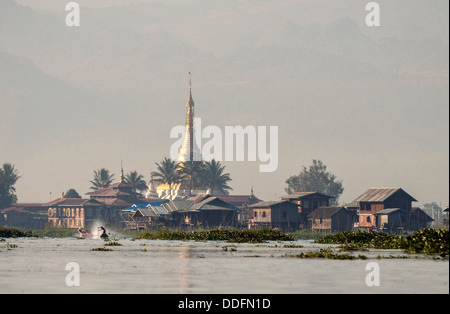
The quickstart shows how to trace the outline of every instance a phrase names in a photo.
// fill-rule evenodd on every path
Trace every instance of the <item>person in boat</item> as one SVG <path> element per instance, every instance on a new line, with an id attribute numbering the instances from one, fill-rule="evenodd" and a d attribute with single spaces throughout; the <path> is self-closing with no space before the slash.
<path id="1" fill-rule="evenodd" d="M 88 230 L 81 228 L 79 228 L 78 231 L 81 237 L 89 237 L 91 236 L 89 232 L 88 231 Z"/>
<path id="2" fill-rule="evenodd" d="M 107 232 L 106 234 L 106 229 L 102 226 L 100 226 L 99 229 L 100 233 L 101 231 L 100 236 L 100 238 L 104 238 L 108 237 Z"/>

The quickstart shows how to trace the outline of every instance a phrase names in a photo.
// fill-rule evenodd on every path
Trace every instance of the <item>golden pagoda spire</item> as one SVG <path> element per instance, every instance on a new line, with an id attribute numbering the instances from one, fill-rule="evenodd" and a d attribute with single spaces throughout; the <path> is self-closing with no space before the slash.
<path id="1" fill-rule="evenodd" d="M 192 95 L 192 87 L 191 72 L 189 72 L 189 96 L 188 100 L 186 104 L 186 109 L 187 115 L 186 120 L 186 124 L 190 126 L 191 128 L 193 125 L 193 121 L 192 121 L 195 115 L 194 112 L 194 103 Z"/>
<path id="2" fill-rule="evenodd" d="M 121 172 L 120 181 L 118 182 L 123 183 L 124 181 L 124 176 L 123 165 L 123 161 L 121 161 Z"/>
<path id="3" fill-rule="evenodd" d="M 194 103 L 192 95 L 192 85 L 191 72 L 189 72 L 189 97 L 186 103 L 186 112 L 185 135 L 185 139 L 183 144 L 179 152 L 179 162 L 193 161 L 194 151 L 198 151 L 197 146 L 194 142 L 195 141 L 194 136 L 194 119 L 195 115 L 194 110 Z"/>

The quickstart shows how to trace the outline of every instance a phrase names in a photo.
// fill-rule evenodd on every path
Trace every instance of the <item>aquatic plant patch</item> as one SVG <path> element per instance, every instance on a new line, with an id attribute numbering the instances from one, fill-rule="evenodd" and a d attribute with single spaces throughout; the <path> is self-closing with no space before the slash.
<path id="1" fill-rule="evenodd" d="M 406 252 L 411 253 L 422 253 L 432 255 L 437 254 L 443 256 L 449 256 L 449 230 L 442 230 L 426 229 L 421 231 L 407 237 L 403 239 L 403 248 Z"/>
<path id="2" fill-rule="evenodd" d="M 118 242 L 114 241 L 110 241 L 112 242 L 105 243 L 105 246 L 122 246 L 122 244 Z"/>
<path id="3" fill-rule="evenodd" d="M 92 251 L 114 251 L 108 248 L 101 247 L 99 248 L 93 248 Z"/>
<path id="4" fill-rule="evenodd" d="M 285 257 L 289 257 L 305 259 L 308 258 L 328 259 L 341 260 L 365 260 L 368 258 L 367 257 L 363 255 L 359 255 L 355 256 L 351 254 L 343 254 L 335 253 L 335 251 L 331 249 L 321 249 L 317 252 L 313 251 L 306 252 L 302 252 L 299 254 L 286 254 L 282 256 Z"/>
<path id="5" fill-rule="evenodd" d="M 295 239 L 289 235 L 276 230 L 269 229 L 247 230 L 215 229 L 217 230 L 205 230 L 186 232 L 188 231 L 178 231 L 162 230 L 155 232 L 144 232 L 136 238 L 140 239 L 161 240 L 176 240 L 187 241 L 191 240 L 198 241 L 225 241 L 233 243 L 260 243 L 268 241 L 292 241 Z"/>
<path id="6" fill-rule="evenodd" d="M 27 237 L 31 237 L 34 235 L 29 231 L 22 231 L 18 229 L 14 228 L 9 228 L 1 227 L 0 225 L 0 237 L 5 238 L 10 238 Z"/>
<path id="7" fill-rule="evenodd" d="M 298 231 L 287 233 L 291 236 L 296 240 L 317 240 L 322 239 L 327 236 L 335 234 L 336 233 L 326 232 L 322 232 L 312 231 L 308 229 L 303 229 Z"/>
<path id="8" fill-rule="evenodd" d="M 344 232 L 327 236 L 321 239 L 315 241 L 315 243 L 328 244 L 341 244 L 344 250 L 361 250 L 369 248 L 382 249 L 401 249 L 408 253 L 420 254 L 437 255 L 444 257 L 449 257 L 449 230 L 424 229 L 408 236 L 401 236 L 392 234 L 361 232 Z"/>

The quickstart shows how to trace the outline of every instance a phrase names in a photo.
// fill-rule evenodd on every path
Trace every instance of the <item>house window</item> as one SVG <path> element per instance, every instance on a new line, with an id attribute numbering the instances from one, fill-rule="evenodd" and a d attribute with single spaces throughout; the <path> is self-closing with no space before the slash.
<path id="1" fill-rule="evenodd" d="M 265 218 L 266 217 L 266 213 L 264 210 L 262 213 L 262 217 Z"/>
<path id="2" fill-rule="evenodd" d="M 368 217 L 366 218 L 367 222 L 371 223 L 369 222 L 371 222 L 370 216 L 366 216 Z"/>
<path id="3" fill-rule="evenodd" d="M 257 215 L 257 211 L 254 211 L 254 217 L 255 217 L 259 216 Z"/>

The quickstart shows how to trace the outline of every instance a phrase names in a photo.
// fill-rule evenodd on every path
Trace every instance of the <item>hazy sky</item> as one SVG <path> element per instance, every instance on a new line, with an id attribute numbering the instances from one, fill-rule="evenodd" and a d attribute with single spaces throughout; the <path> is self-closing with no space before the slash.
<path id="1" fill-rule="evenodd" d="M 1 0 L 0 5 L 0 163 L 13 162 L 22 176 L 16 187 L 20 202 L 43 202 L 74 187 L 80 194 L 88 193 L 94 169 L 106 167 L 119 177 L 121 159 L 126 172 L 136 170 L 148 178 L 156 163 L 168 156 L 173 141 L 169 135 L 172 127 L 184 124 L 186 102 L 188 95 L 188 72 L 192 71 L 193 93 L 197 118 L 201 116 L 203 126 L 279 126 L 279 166 L 274 173 L 259 173 L 259 162 L 224 162 L 232 178 L 233 194 L 249 194 L 252 185 L 257 197 L 268 200 L 284 196 L 285 180 L 316 159 L 322 160 L 343 183 L 345 190 L 339 201 L 350 202 L 370 187 L 401 187 L 422 203 L 434 201 L 447 204 L 449 185 L 449 159 L 448 0 L 377 1 L 381 8 L 381 27 L 368 27 L 365 23 L 367 1 L 355 0 L 195 0 L 190 1 L 114 0 L 79 0 L 81 11 L 81 27 L 69 27 L 65 24 L 67 0 Z"/>

